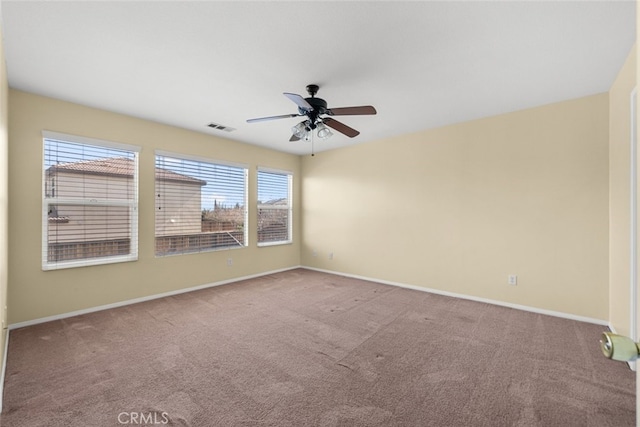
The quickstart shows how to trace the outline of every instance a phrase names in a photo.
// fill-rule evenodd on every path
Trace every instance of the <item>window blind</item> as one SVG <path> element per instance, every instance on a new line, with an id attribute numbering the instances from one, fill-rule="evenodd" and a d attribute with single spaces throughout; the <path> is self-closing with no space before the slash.
<path id="1" fill-rule="evenodd" d="M 292 174 L 288 172 L 259 168 L 257 176 L 258 202 L 257 210 L 258 214 L 257 224 L 258 234 L 258 246 L 292 243 Z"/>
<path id="2" fill-rule="evenodd" d="M 134 147 L 76 137 L 57 134 L 50 136 L 44 136 L 43 188 L 43 225 L 42 268 L 48 270 L 136 260 L 138 251 L 137 234 L 138 172 L 138 153 Z"/>
<path id="3" fill-rule="evenodd" d="M 156 153 L 155 186 L 155 254 L 161 256 L 243 247 L 247 245 L 247 178 L 248 172 L 245 167 L 171 154 Z"/>

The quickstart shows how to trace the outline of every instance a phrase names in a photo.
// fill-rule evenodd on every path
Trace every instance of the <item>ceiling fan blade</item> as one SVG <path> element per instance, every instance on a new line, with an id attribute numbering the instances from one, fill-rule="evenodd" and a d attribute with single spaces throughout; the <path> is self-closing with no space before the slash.
<path id="1" fill-rule="evenodd" d="M 336 108 L 328 109 L 326 113 L 330 115 L 374 115 L 378 113 L 373 106 L 356 106 L 354 107 L 348 107 Z"/>
<path id="2" fill-rule="evenodd" d="M 251 123 L 265 121 L 278 119 L 296 117 L 300 115 L 298 114 L 288 114 L 284 115 L 273 116 L 258 118 L 251 119 L 245 120 L 248 122 L 246 123 Z"/>
<path id="3" fill-rule="evenodd" d="M 295 135 L 292 135 L 289 140 L 291 142 L 295 142 L 300 140 L 300 138 Z"/>
<path id="4" fill-rule="evenodd" d="M 352 138 L 360 134 L 360 132 L 334 119 L 330 118 L 323 118 L 323 122 L 325 125 L 330 127 L 337 131 L 342 133 L 351 138 Z"/>
<path id="5" fill-rule="evenodd" d="M 313 107 L 300 95 L 291 93 L 286 93 L 285 91 L 284 95 L 292 101 L 297 104 L 299 108 L 305 111 L 313 111 Z"/>

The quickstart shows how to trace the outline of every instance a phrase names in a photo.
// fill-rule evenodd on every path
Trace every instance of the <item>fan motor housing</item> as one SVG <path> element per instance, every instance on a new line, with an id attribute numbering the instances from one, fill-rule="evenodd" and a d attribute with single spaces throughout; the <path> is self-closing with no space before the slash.
<path id="1" fill-rule="evenodd" d="M 312 97 L 304 98 L 314 109 L 310 112 L 306 111 L 299 107 L 298 109 L 301 114 L 305 115 L 314 114 L 316 118 L 318 115 L 325 114 L 327 107 L 327 103 L 324 99 Z"/>

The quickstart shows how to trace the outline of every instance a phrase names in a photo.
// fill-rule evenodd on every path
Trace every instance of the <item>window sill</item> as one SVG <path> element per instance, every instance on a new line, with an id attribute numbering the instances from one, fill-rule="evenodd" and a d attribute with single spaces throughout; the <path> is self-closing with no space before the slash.
<path id="1" fill-rule="evenodd" d="M 257 246 L 260 247 L 268 247 L 273 246 L 288 245 L 292 244 L 292 241 L 290 240 L 286 241 L 270 242 L 266 242 L 258 243 Z"/>
<path id="2" fill-rule="evenodd" d="M 138 256 L 137 255 L 118 256 L 103 258 L 97 258 L 89 260 L 85 259 L 56 262 L 49 262 L 43 263 L 42 268 L 43 271 L 48 271 L 84 267 L 129 262 L 134 262 L 138 260 Z"/>

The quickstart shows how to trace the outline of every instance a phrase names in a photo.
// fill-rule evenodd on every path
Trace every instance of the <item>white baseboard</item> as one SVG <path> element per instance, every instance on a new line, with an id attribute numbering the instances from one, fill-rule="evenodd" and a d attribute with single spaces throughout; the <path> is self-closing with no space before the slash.
<path id="1" fill-rule="evenodd" d="M 286 268 L 264 272 L 252 275 L 244 276 L 196 286 L 147 296 L 118 302 L 89 308 L 40 318 L 26 321 L 9 324 L 8 331 L 34 325 L 71 317 L 124 306 L 171 296 L 232 283 L 255 278 L 299 268 L 303 268 L 300 265 Z"/>
<path id="2" fill-rule="evenodd" d="M 425 292 L 485 303 L 546 315 L 584 322 L 604 326 L 609 326 L 608 322 L 604 320 L 549 310 L 533 307 L 473 296 L 413 285 L 363 276 L 351 274 L 305 266 L 302 266 L 302 268 L 325 273 L 358 279 Z"/>
<path id="3" fill-rule="evenodd" d="M 299 265 L 296 266 L 249 275 L 201 285 L 167 292 L 118 302 L 56 315 L 11 324 L 7 327 L 9 331 L 15 329 L 61 319 L 129 305 L 161 298 L 236 282 L 300 268 L 347 277 L 415 290 L 496 305 L 536 313 L 605 326 L 612 328 L 607 321 L 593 318 L 522 305 L 446 291 L 364 276 Z"/>

